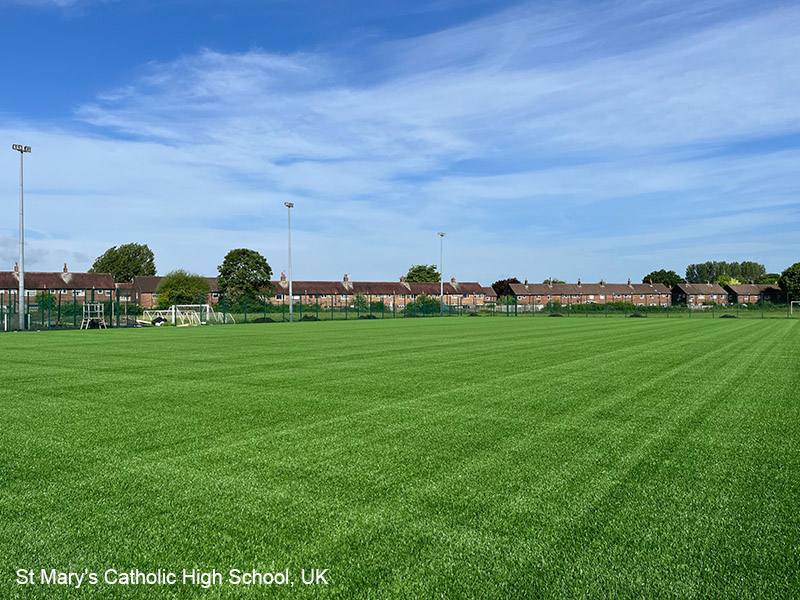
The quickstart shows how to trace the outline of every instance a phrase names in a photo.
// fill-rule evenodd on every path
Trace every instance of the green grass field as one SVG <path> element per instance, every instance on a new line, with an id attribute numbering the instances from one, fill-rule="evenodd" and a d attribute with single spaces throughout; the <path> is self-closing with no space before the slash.
<path id="1" fill-rule="evenodd" d="M 0 473 L 0 598 L 226 598 L 315 597 L 346 598 L 787 598 L 800 596 L 800 326 L 798 320 L 578 319 L 475 319 L 459 318 L 73 332 L 0 334 Z M 228 570 L 289 571 L 296 586 L 108 585 L 101 578 L 107 570 L 216 569 L 227 579 Z M 16 584 L 16 569 L 53 569 L 98 572 L 101 583 L 75 588 Z M 300 569 L 327 569 L 328 586 L 301 584 Z"/>

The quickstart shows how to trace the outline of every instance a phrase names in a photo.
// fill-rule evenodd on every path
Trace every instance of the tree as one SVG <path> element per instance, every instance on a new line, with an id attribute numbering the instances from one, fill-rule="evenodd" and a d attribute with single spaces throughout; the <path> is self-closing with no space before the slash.
<path id="1" fill-rule="evenodd" d="M 551 284 L 549 283 L 556 284 L 562 284 L 567 283 L 563 280 L 561 280 L 557 278 L 549 278 L 545 280 L 544 279 L 543 284 Z"/>
<path id="2" fill-rule="evenodd" d="M 779 273 L 766 273 L 766 274 L 754 281 L 759 284 L 777 284 L 781 276 Z"/>
<path id="3" fill-rule="evenodd" d="M 778 282 L 780 288 L 790 296 L 792 300 L 800 300 L 800 261 L 792 265 L 782 272 L 781 276 Z"/>
<path id="4" fill-rule="evenodd" d="M 218 266 L 219 276 L 218 281 L 219 289 L 231 298 L 246 296 L 256 297 L 270 291 L 271 287 L 270 281 L 272 274 L 272 270 L 266 259 L 256 251 L 248 249 L 235 249 L 228 252 L 224 258 L 222 264 Z"/>
<path id="5" fill-rule="evenodd" d="M 727 285 L 740 285 L 741 281 L 733 277 L 723 275 L 723 276 L 718 277 L 716 283 L 723 287 Z"/>
<path id="6" fill-rule="evenodd" d="M 686 278 L 689 283 L 701 283 L 717 281 L 721 276 L 725 276 L 746 281 L 756 281 L 766 273 L 766 269 L 764 265 L 752 261 L 734 262 L 729 263 L 724 261 L 708 261 L 704 263 L 691 264 L 686 267 Z"/>
<path id="7" fill-rule="evenodd" d="M 36 294 L 35 299 L 36 304 L 40 307 L 40 310 L 45 312 L 49 309 L 51 311 L 55 310 L 57 306 L 56 295 L 48 291 L 43 291 Z"/>
<path id="8" fill-rule="evenodd" d="M 156 276 L 156 267 L 154 261 L 154 254 L 146 244 L 130 243 L 119 246 L 113 246 L 95 260 L 88 272 L 93 273 L 110 273 L 117 283 L 131 282 L 135 276 Z"/>
<path id="9" fill-rule="evenodd" d="M 663 269 L 654 271 L 645 276 L 642 280 L 643 283 L 660 283 L 671 289 L 671 288 L 680 283 L 685 283 L 685 280 L 678 275 L 674 270 L 666 270 Z"/>
<path id="10" fill-rule="evenodd" d="M 437 265 L 412 265 L 405 276 L 405 281 L 410 282 L 437 282 L 441 281 L 441 273 L 437 272 Z"/>
<path id="11" fill-rule="evenodd" d="M 368 302 L 366 297 L 363 294 L 359 293 L 354 296 L 353 301 L 353 308 L 361 312 L 368 311 Z"/>
<path id="12" fill-rule="evenodd" d="M 514 295 L 511 289 L 511 284 L 517 284 L 521 283 L 518 278 L 513 277 L 507 279 L 499 280 L 493 283 L 492 287 L 498 297 L 505 296 L 512 296 Z"/>
<path id="13" fill-rule="evenodd" d="M 766 267 L 762 264 L 751 261 L 743 261 L 740 266 L 741 270 L 737 278 L 744 282 L 754 281 L 758 281 L 766 275 Z"/>
<path id="14" fill-rule="evenodd" d="M 407 302 L 404 309 L 404 313 L 406 316 L 419 315 L 439 315 L 441 311 L 441 305 L 439 299 L 423 294 L 419 294 L 413 301 Z"/>
<path id="15" fill-rule="evenodd" d="M 162 309 L 177 304 L 205 304 L 207 296 L 210 292 L 210 287 L 207 279 L 201 275 L 190 273 L 182 269 L 172 271 L 163 277 L 156 290 L 158 301 L 158 307 Z"/>

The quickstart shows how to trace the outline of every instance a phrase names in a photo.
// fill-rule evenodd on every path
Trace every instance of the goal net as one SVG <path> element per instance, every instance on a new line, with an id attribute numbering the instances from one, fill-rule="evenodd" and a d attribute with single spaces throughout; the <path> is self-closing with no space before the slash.
<path id="1" fill-rule="evenodd" d="M 163 319 L 172 324 L 179 326 L 190 326 L 203 325 L 213 323 L 235 322 L 233 315 L 225 315 L 214 310 L 211 305 L 207 304 L 174 305 L 166 309 L 156 310 L 145 310 L 143 314 L 144 319 L 150 321 L 159 318 Z"/>
<path id="2" fill-rule="evenodd" d="M 796 309 L 800 311 L 800 301 L 791 301 L 790 306 L 790 315 L 792 315 L 793 317 L 794 311 Z"/>

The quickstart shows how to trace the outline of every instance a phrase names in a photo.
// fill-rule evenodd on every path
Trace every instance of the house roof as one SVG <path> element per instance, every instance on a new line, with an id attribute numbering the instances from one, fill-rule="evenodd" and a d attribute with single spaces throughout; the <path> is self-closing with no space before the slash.
<path id="1" fill-rule="evenodd" d="M 680 283 L 673 287 L 673 290 L 678 290 L 688 295 L 726 294 L 727 293 L 718 283 L 699 283 L 695 284 L 687 283 Z"/>
<path id="2" fill-rule="evenodd" d="M 110 274 L 92 273 L 50 272 L 39 272 L 25 271 L 25 288 L 29 290 L 41 290 L 50 289 L 54 290 L 115 289 L 115 284 L 113 278 Z M 15 271 L 0 272 L 0 289 L 17 289 L 19 285 L 19 274 Z"/>
<path id="3" fill-rule="evenodd" d="M 730 292 L 740 295 L 755 295 L 764 293 L 771 294 L 780 293 L 781 290 L 777 284 L 730 284 L 725 286 L 725 289 Z"/>
<path id="4" fill-rule="evenodd" d="M 412 282 L 398 281 L 394 282 L 346 281 L 292 281 L 292 290 L 294 294 L 311 295 L 352 295 L 356 294 L 371 295 L 414 295 L 425 294 L 438 296 L 440 291 L 440 282 Z M 476 282 L 446 282 L 443 287 L 445 294 L 484 294 L 483 288 Z M 272 281 L 273 293 L 279 294 L 288 293 L 288 281 Z"/>
<path id="5" fill-rule="evenodd" d="M 510 284 L 511 289 L 515 296 L 580 295 L 622 295 L 661 294 L 670 294 L 670 289 L 660 283 L 654 284 L 630 284 L 604 283 L 563 283 L 551 285 L 547 283 L 517 284 Z"/>

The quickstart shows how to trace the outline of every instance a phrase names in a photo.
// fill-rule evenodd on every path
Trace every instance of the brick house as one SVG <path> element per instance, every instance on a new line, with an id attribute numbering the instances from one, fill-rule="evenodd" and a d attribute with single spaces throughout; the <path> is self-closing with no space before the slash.
<path id="1" fill-rule="evenodd" d="M 781 302 L 785 301 L 785 293 L 781 290 L 777 284 L 730 284 L 723 287 L 728 294 L 730 304 L 748 304 L 760 302 L 762 299 L 768 302 Z"/>
<path id="2" fill-rule="evenodd" d="M 584 284 L 579 278 L 577 283 L 552 283 L 552 280 L 539 284 L 531 284 L 526 280 L 521 284 L 511 284 L 512 293 L 516 296 L 518 305 L 523 306 L 531 306 L 533 310 L 540 310 L 551 302 L 565 305 L 595 303 L 627 302 L 641 306 L 668 306 L 671 301 L 671 290 L 662 284 L 635 284 L 629 279 L 627 284 L 607 283 L 602 280 L 598 283 Z"/>
<path id="3" fill-rule="evenodd" d="M 292 281 L 292 290 L 295 303 L 310 304 L 319 304 L 320 308 L 343 308 L 352 304 L 355 297 L 361 295 L 369 302 L 382 302 L 386 308 L 404 309 L 407 304 L 423 294 L 439 299 L 440 293 L 440 283 L 406 282 L 402 276 L 397 282 L 373 282 L 351 281 L 349 275 L 345 274 L 342 281 Z M 443 285 L 444 297 L 443 303 L 447 306 L 475 307 L 483 305 L 485 300 L 485 289 L 476 282 L 458 282 L 453 277 L 450 282 Z M 289 301 L 288 294 L 288 280 L 282 272 L 280 280 L 272 282 L 272 295 L 267 298 L 268 303 L 278 304 Z"/>
<path id="4" fill-rule="evenodd" d="M 295 303 L 301 303 L 305 305 L 319 305 L 320 309 L 342 308 L 353 305 L 354 298 L 360 294 L 369 302 L 383 302 L 385 307 L 403 309 L 406 304 L 422 294 L 438 298 L 440 291 L 440 283 L 417 283 L 405 282 L 402 276 L 398 282 L 352 282 L 346 274 L 342 281 L 316 281 L 294 280 L 291 285 Z M 485 292 L 483 287 L 474 282 L 462 283 L 452 278 L 450 282 L 444 284 L 444 305 L 451 306 L 474 307 L 483 305 Z M 157 289 L 162 277 L 143 277 L 134 277 L 132 286 L 138 295 L 140 304 L 143 308 L 153 308 L 158 304 Z M 266 301 L 271 304 L 290 303 L 287 277 L 282 272 L 280 280 L 271 282 L 271 293 L 266 297 Z M 221 299 L 217 278 L 209 277 L 210 297 L 206 300 L 211 304 L 217 304 Z"/>
<path id="5" fill-rule="evenodd" d="M 696 307 L 701 306 L 708 302 L 712 302 L 717 305 L 727 305 L 729 298 L 729 293 L 718 284 L 714 283 L 690 284 L 692 283 L 680 283 L 672 288 L 672 303 L 675 305 L 685 305 L 691 307 Z"/>
<path id="6" fill-rule="evenodd" d="M 33 302 L 37 294 L 48 291 L 66 302 L 98 302 L 109 301 L 115 298 L 115 284 L 113 278 L 110 274 L 91 273 L 73 273 L 68 271 L 65 263 L 62 272 L 47 272 L 25 271 L 25 278 L 26 302 Z M 11 303 L 16 302 L 19 288 L 19 278 L 18 265 L 15 264 L 15 271 L 0 272 L 0 306 L 7 306 Z"/>

